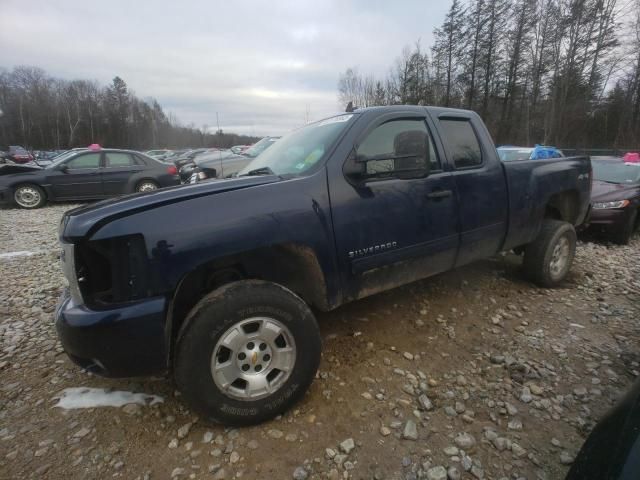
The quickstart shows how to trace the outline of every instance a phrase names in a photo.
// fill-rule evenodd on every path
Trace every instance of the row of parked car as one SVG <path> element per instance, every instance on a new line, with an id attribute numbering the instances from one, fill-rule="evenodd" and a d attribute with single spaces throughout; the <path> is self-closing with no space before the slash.
<path id="1" fill-rule="evenodd" d="M 236 175 L 261 153 L 272 145 L 279 137 L 267 136 L 251 146 L 235 146 L 228 149 L 197 149 L 184 152 L 177 156 L 171 154 L 167 155 L 164 150 L 153 150 L 145 153 L 161 160 L 173 162 L 178 169 L 181 181 L 185 183 L 193 183 L 214 178 L 227 178 Z"/>

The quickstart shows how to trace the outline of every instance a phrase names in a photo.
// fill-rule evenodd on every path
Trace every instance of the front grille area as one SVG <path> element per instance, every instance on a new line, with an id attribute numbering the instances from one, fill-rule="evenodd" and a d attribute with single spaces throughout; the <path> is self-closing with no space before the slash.
<path id="1" fill-rule="evenodd" d="M 76 245 L 76 269 L 80 291 L 85 302 L 88 306 L 96 308 L 129 302 L 149 296 L 149 278 L 147 264 L 148 260 L 145 243 L 141 234 L 132 236 L 120 237 L 105 240 L 81 242 Z"/>

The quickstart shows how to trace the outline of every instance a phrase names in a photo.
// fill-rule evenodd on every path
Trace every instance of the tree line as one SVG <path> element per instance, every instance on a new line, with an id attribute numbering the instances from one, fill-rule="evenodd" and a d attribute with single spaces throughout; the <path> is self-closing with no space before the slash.
<path id="1" fill-rule="evenodd" d="M 11 70 L 0 71 L 0 148 L 10 145 L 20 145 L 30 149 L 63 149 L 86 146 L 95 143 L 114 148 L 129 148 L 139 150 L 158 148 L 204 147 L 229 147 L 234 145 L 254 143 L 258 138 L 220 131 L 211 134 L 206 126 L 197 129 L 194 125 L 182 126 L 177 119 L 165 113 L 159 103 L 154 98 L 142 100 L 129 90 L 124 80 L 116 75 L 111 84 L 104 86 L 95 81 L 81 80 L 66 80 L 52 77 L 39 67 L 18 66 Z"/>
<path id="2" fill-rule="evenodd" d="M 384 78 L 361 74 L 356 67 L 348 68 L 338 79 L 339 102 L 345 104 L 351 101 L 358 107 L 399 104 L 434 105 L 470 109 L 480 113 L 497 143 L 532 145 L 536 143 L 579 148 L 619 148 L 640 146 L 640 0 L 453 0 L 441 26 L 435 29 L 433 45 L 425 52 L 418 41 L 413 47 L 405 47 Z"/>

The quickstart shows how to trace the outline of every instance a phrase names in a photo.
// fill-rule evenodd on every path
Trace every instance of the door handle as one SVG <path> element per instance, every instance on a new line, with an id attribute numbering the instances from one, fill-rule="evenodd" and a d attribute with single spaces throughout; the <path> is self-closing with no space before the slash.
<path id="1" fill-rule="evenodd" d="M 450 190 L 435 190 L 427 195 L 427 198 L 437 200 L 448 197 L 452 195 L 452 191 Z"/>

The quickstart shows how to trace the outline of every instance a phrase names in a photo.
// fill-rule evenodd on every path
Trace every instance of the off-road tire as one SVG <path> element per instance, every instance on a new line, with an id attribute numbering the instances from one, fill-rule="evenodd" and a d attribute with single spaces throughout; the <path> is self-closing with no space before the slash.
<path id="1" fill-rule="evenodd" d="M 577 239 L 575 229 L 570 223 L 558 220 L 548 219 L 544 219 L 538 235 L 534 241 L 527 245 L 525 249 L 523 266 L 528 277 L 537 284 L 543 287 L 554 287 L 560 285 L 570 270 L 575 253 L 576 243 Z M 555 248 L 564 237 L 568 241 L 568 248 L 564 266 L 559 272 L 553 273 L 552 262 Z"/>
<path id="2" fill-rule="evenodd" d="M 257 280 L 242 280 L 224 285 L 201 299 L 188 315 L 178 334 L 173 371 L 176 384 L 189 406 L 203 418 L 208 421 L 238 426 L 256 424 L 272 418 L 288 409 L 304 395 L 314 378 L 319 365 L 321 353 L 321 341 L 318 327 L 313 314 L 303 300 L 285 287 L 269 282 Z M 235 326 L 249 319 L 262 317 L 274 319 L 286 328 L 294 341 L 295 360 L 288 376 L 278 388 L 267 396 L 256 400 L 235 398 L 218 386 L 213 375 L 213 364 L 219 358 L 213 356 L 219 341 Z"/>

